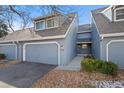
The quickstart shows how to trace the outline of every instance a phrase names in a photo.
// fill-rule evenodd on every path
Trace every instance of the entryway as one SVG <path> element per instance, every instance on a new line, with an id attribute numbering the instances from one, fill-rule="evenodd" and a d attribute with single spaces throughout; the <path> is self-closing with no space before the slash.
<path id="1" fill-rule="evenodd" d="M 81 69 L 80 63 L 83 58 L 83 56 L 78 56 L 74 57 L 72 61 L 67 64 L 66 66 L 60 66 L 55 69 L 67 70 L 78 71 Z"/>

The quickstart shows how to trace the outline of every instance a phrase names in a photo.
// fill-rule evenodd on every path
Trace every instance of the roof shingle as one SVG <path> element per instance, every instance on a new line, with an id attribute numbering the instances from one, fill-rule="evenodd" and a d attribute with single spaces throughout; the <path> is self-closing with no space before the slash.
<path id="1" fill-rule="evenodd" d="M 70 20 L 67 18 L 65 22 L 59 27 L 47 29 L 39 31 L 35 31 L 34 28 L 29 28 L 24 30 L 16 31 L 12 33 L 11 33 L 6 36 L 2 38 L 0 38 L 0 43 L 1 41 L 3 42 L 6 41 L 4 42 L 10 41 L 8 42 L 19 41 L 34 40 L 38 40 L 40 37 L 41 41 L 43 37 L 57 36 L 64 35 L 65 35 L 65 34 L 67 31 L 70 25 L 73 20 L 71 20 Z M 73 19 L 74 19 L 75 16 L 73 16 Z"/>
<path id="2" fill-rule="evenodd" d="M 124 21 L 113 22 L 113 20 L 111 23 L 110 19 L 109 21 L 107 17 L 106 19 L 106 16 L 100 12 L 102 11 L 107 8 L 102 8 L 100 9 L 99 9 L 92 11 L 92 15 L 94 19 L 100 34 L 105 34 L 116 33 L 120 33 L 124 32 Z"/>

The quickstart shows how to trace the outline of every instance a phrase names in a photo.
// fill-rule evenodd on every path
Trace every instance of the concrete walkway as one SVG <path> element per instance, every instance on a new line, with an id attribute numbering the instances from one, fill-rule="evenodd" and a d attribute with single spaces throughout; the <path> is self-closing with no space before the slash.
<path id="1" fill-rule="evenodd" d="M 72 61 L 65 66 L 60 66 L 55 69 L 67 70 L 78 71 L 81 69 L 80 64 L 81 59 L 83 59 L 83 57 L 79 56 L 75 56 L 77 57 L 74 57 Z"/>
<path id="2" fill-rule="evenodd" d="M 16 88 L 16 87 L 8 84 L 1 81 L 0 82 L 0 88 Z"/>

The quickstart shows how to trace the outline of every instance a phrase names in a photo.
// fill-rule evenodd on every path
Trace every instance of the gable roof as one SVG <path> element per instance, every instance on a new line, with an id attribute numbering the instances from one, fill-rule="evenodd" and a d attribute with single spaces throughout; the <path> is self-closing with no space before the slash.
<path id="1" fill-rule="evenodd" d="M 59 38 L 64 35 L 65 35 L 68 30 L 70 26 L 76 15 L 75 15 L 71 18 L 74 18 L 71 20 L 70 20 L 67 18 L 63 24 L 59 27 L 47 29 L 39 31 L 35 31 L 34 28 L 28 28 L 23 30 L 17 31 L 14 32 L 9 34 L 6 36 L 2 38 L 0 38 L 0 42 L 6 42 L 21 41 L 36 40 L 52 39 L 54 39 Z"/>
<path id="2" fill-rule="evenodd" d="M 41 16 L 34 18 L 34 21 L 36 21 L 48 18 L 55 17 L 63 14 L 59 13 L 61 12 L 55 11 L 57 12 L 54 12 L 48 15 L 42 16 Z"/>
<path id="3" fill-rule="evenodd" d="M 111 22 L 105 15 L 101 13 L 104 9 L 106 9 L 106 7 L 104 8 L 99 9 L 95 10 L 94 10 L 90 13 L 92 13 L 92 17 L 94 18 L 96 26 L 97 26 L 98 30 L 100 35 L 105 34 L 109 34 L 120 33 L 124 33 L 124 21 L 112 22 L 114 21 Z"/>

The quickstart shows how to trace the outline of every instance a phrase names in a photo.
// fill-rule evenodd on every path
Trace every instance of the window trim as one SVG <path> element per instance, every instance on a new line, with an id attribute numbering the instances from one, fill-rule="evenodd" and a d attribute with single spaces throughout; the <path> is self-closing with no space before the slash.
<path id="1" fill-rule="evenodd" d="M 46 19 L 46 29 L 48 29 L 57 27 L 59 27 L 54 25 L 53 27 L 48 27 L 47 22 L 49 20 L 53 19 L 55 23 L 55 17 L 53 17 L 51 18 Z"/>
<path id="2" fill-rule="evenodd" d="M 116 8 L 114 11 L 114 21 L 119 21 L 124 21 L 124 19 L 119 19 L 117 20 L 116 17 L 116 11 L 122 9 L 124 9 L 124 7 L 119 7 L 121 8 Z"/>
<path id="3" fill-rule="evenodd" d="M 46 27 L 45 20 L 39 20 L 41 21 L 36 21 L 35 24 L 35 30 L 37 31 L 46 29 Z M 45 28 L 43 29 L 36 29 L 36 24 L 39 22 L 43 22 L 45 26 Z"/>

